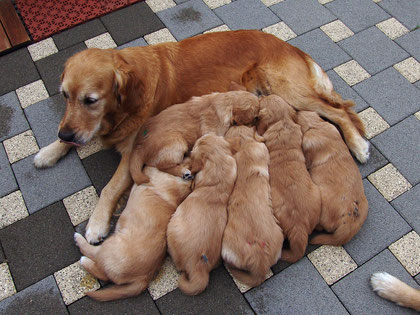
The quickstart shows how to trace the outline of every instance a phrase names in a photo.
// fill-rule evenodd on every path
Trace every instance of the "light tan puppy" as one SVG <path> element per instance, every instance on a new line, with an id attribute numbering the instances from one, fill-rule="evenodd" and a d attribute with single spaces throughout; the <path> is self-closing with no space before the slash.
<path id="1" fill-rule="evenodd" d="M 220 136 L 224 135 L 231 125 L 237 124 L 241 125 L 253 123 L 258 115 L 259 107 L 258 97 L 246 91 L 231 91 L 224 93 L 214 93 L 200 97 L 195 97 L 185 103 L 174 105 L 148 120 L 140 131 L 131 155 L 130 166 L 130 172 L 134 181 L 138 184 L 149 181 L 147 177 L 142 172 L 143 165 L 154 166 L 171 174 L 181 176 L 189 174 L 186 170 L 178 166 L 200 136 L 212 132 Z"/>
<path id="2" fill-rule="evenodd" d="M 227 203 L 233 188 L 236 177 L 236 163 L 231 154 L 230 144 L 220 137 L 210 133 L 200 138 L 195 145 L 191 153 L 191 171 L 196 174 L 193 186 L 193 191 L 177 209 L 170 221 L 167 232 L 168 244 L 168 249 L 178 270 L 183 271 L 179 280 L 179 287 L 185 293 L 191 295 L 199 294 L 207 287 L 209 279 L 209 272 L 220 262 L 223 232 L 227 222 Z"/>
<path id="3" fill-rule="evenodd" d="M 263 141 L 264 139 L 257 134 L 255 129 L 244 126 L 234 126 L 225 134 L 225 139 L 232 141 L 238 138 L 238 152 L 234 155 L 237 165 L 237 177 L 233 191 L 229 199 L 228 210 L 228 221 L 223 235 L 222 250 L 222 257 L 235 277 L 243 283 L 253 287 L 263 283 L 272 265 L 276 263 L 280 257 L 284 238 L 283 233 L 273 213 L 271 201 L 271 191 L 269 183 L 269 153 Z"/>
<path id="4" fill-rule="evenodd" d="M 308 241 L 308 235 L 312 232 L 319 221 L 321 209 L 321 201 L 319 189 L 313 182 L 306 168 L 304 156 L 302 150 L 302 134 L 301 127 L 295 122 L 296 116 L 296 111 L 280 97 L 275 95 L 269 95 L 260 101 L 260 111 L 258 127 L 258 133 L 263 135 L 267 147 L 270 153 L 270 163 L 269 170 L 272 193 L 273 211 L 280 224 L 285 236 L 289 240 L 290 249 L 283 249 L 282 260 L 294 262 L 303 257 Z"/>
<path id="5" fill-rule="evenodd" d="M 95 299 L 103 301 L 125 298 L 139 294 L 146 289 L 149 283 L 155 276 L 166 256 L 166 231 L 169 220 L 176 208 L 191 191 L 191 181 L 186 181 L 153 168 L 146 167 L 144 171 L 151 179 L 150 183 L 138 186 L 134 184 L 126 206 L 117 223 L 115 233 L 98 246 L 91 246 L 82 235 L 75 233 L 75 240 L 82 253 L 81 264 L 89 273 L 102 280 L 111 280 L 115 285 L 98 291 L 88 292 L 87 295 Z"/>
<path id="6" fill-rule="evenodd" d="M 347 243 L 360 229 L 366 219 L 368 211 L 368 203 L 364 193 L 362 178 L 356 164 L 336 127 L 320 118 L 315 112 L 301 111 L 298 115 L 298 122 L 301 126 L 304 134 L 303 139 L 303 149 L 309 171 L 313 181 L 319 188 L 321 193 L 322 209 L 318 229 L 323 230 L 333 234 L 320 234 L 311 239 L 310 244 L 325 244 L 338 246 Z"/>

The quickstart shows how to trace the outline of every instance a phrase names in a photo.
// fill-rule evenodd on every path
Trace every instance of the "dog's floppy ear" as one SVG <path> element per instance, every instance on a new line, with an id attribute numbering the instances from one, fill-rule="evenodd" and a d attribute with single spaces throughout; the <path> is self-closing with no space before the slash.
<path id="1" fill-rule="evenodd" d="M 225 139 L 229 144 L 231 151 L 233 155 L 237 153 L 240 149 L 241 145 L 241 138 L 238 136 L 230 138 L 226 139 Z"/>
<path id="2" fill-rule="evenodd" d="M 233 81 L 230 82 L 229 91 L 247 91 L 246 87 Z"/>

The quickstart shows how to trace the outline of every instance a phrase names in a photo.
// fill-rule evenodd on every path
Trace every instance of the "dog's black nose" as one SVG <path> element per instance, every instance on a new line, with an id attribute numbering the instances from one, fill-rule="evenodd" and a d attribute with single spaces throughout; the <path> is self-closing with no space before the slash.
<path id="1" fill-rule="evenodd" d="M 75 134 L 71 132 L 67 132 L 59 131 L 58 136 L 62 141 L 69 142 L 74 142 L 75 136 Z"/>

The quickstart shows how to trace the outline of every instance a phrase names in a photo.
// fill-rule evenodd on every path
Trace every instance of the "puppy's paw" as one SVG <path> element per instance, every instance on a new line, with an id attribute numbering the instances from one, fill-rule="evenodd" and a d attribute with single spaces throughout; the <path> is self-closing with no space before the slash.
<path id="1" fill-rule="evenodd" d="M 84 238 L 83 237 L 82 235 L 76 232 L 74 234 L 74 240 L 76 244 L 76 245 L 80 247 L 80 244 Z"/>
<path id="2" fill-rule="evenodd" d="M 108 223 L 104 224 L 106 225 L 94 224 L 89 224 L 86 230 L 85 237 L 87 241 L 91 244 L 96 244 L 100 242 L 107 236 L 108 232 Z"/>
<path id="3" fill-rule="evenodd" d="M 60 143 L 58 140 L 43 148 L 35 155 L 34 159 L 34 163 L 35 167 L 40 168 L 46 168 L 55 165 L 57 161 L 67 153 L 71 147 L 71 145 Z"/>
<path id="4" fill-rule="evenodd" d="M 360 163 L 366 163 L 369 158 L 370 155 L 369 150 L 369 142 L 364 139 L 361 137 L 359 137 L 359 138 L 352 149 L 352 151 L 355 156 Z"/>
<path id="5" fill-rule="evenodd" d="M 194 179 L 194 174 L 193 176 L 190 170 L 186 170 L 183 175 L 182 178 L 184 180 L 185 180 L 189 181 Z"/>

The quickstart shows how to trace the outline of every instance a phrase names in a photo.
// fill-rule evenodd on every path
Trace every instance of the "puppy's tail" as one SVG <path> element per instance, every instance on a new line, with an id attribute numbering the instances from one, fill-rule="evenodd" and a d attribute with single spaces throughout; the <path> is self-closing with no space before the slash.
<path id="1" fill-rule="evenodd" d="M 251 287 L 255 287 L 259 285 L 264 281 L 266 277 L 266 273 L 264 267 L 256 267 L 249 271 L 246 271 L 238 269 L 232 266 L 229 266 L 229 269 L 233 276 L 237 279 L 242 283 L 246 285 Z"/>
<path id="2" fill-rule="evenodd" d="M 306 247 L 308 243 L 308 234 L 306 230 L 299 226 L 295 225 L 287 235 L 289 241 L 290 249 L 285 249 L 283 250 L 281 259 L 287 262 L 293 263 L 297 261 L 303 257 L 305 253 Z"/>
<path id="3" fill-rule="evenodd" d="M 139 150 L 141 149 L 134 148 L 131 154 L 130 159 L 130 174 L 134 182 L 138 185 L 149 182 L 149 177 L 143 173 L 144 161 L 144 150 Z"/>
<path id="4" fill-rule="evenodd" d="M 209 280 L 209 273 L 208 266 L 203 263 L 204 262 L 199 262 L 195 267 L 195 269 L 189 272 L 187 277 L 187 273 L 185 272 L 182 273 L 179 280 L 178 285 L 182 292 L 189 295 L 196 295 L 204 291 L 208 284 Z"/>
<path id="5" fill-rule="evenodd" d="M 370 280 L 373 289 L 377 294 L 383 298 L 390 300 L 396 303 L 401 306 L 408 307 L 420 312 L 420 290 L 413 288 L 410 286 L 391 275 L 385 272 L 381 272 L 373 274 Z"/>
<path id="6" fill-rule="evenodd" d="M 147 283 L 142 281 L 137 281 L 139 282 L 134 282 L 126 284 L 120 285 L 115 285 L 99 290 L 85 293 L 90 297 L 96 300 L 101 301 L 109 301 L 118 299 L 122 299 L 138 295 L 147 288 Z"/>

